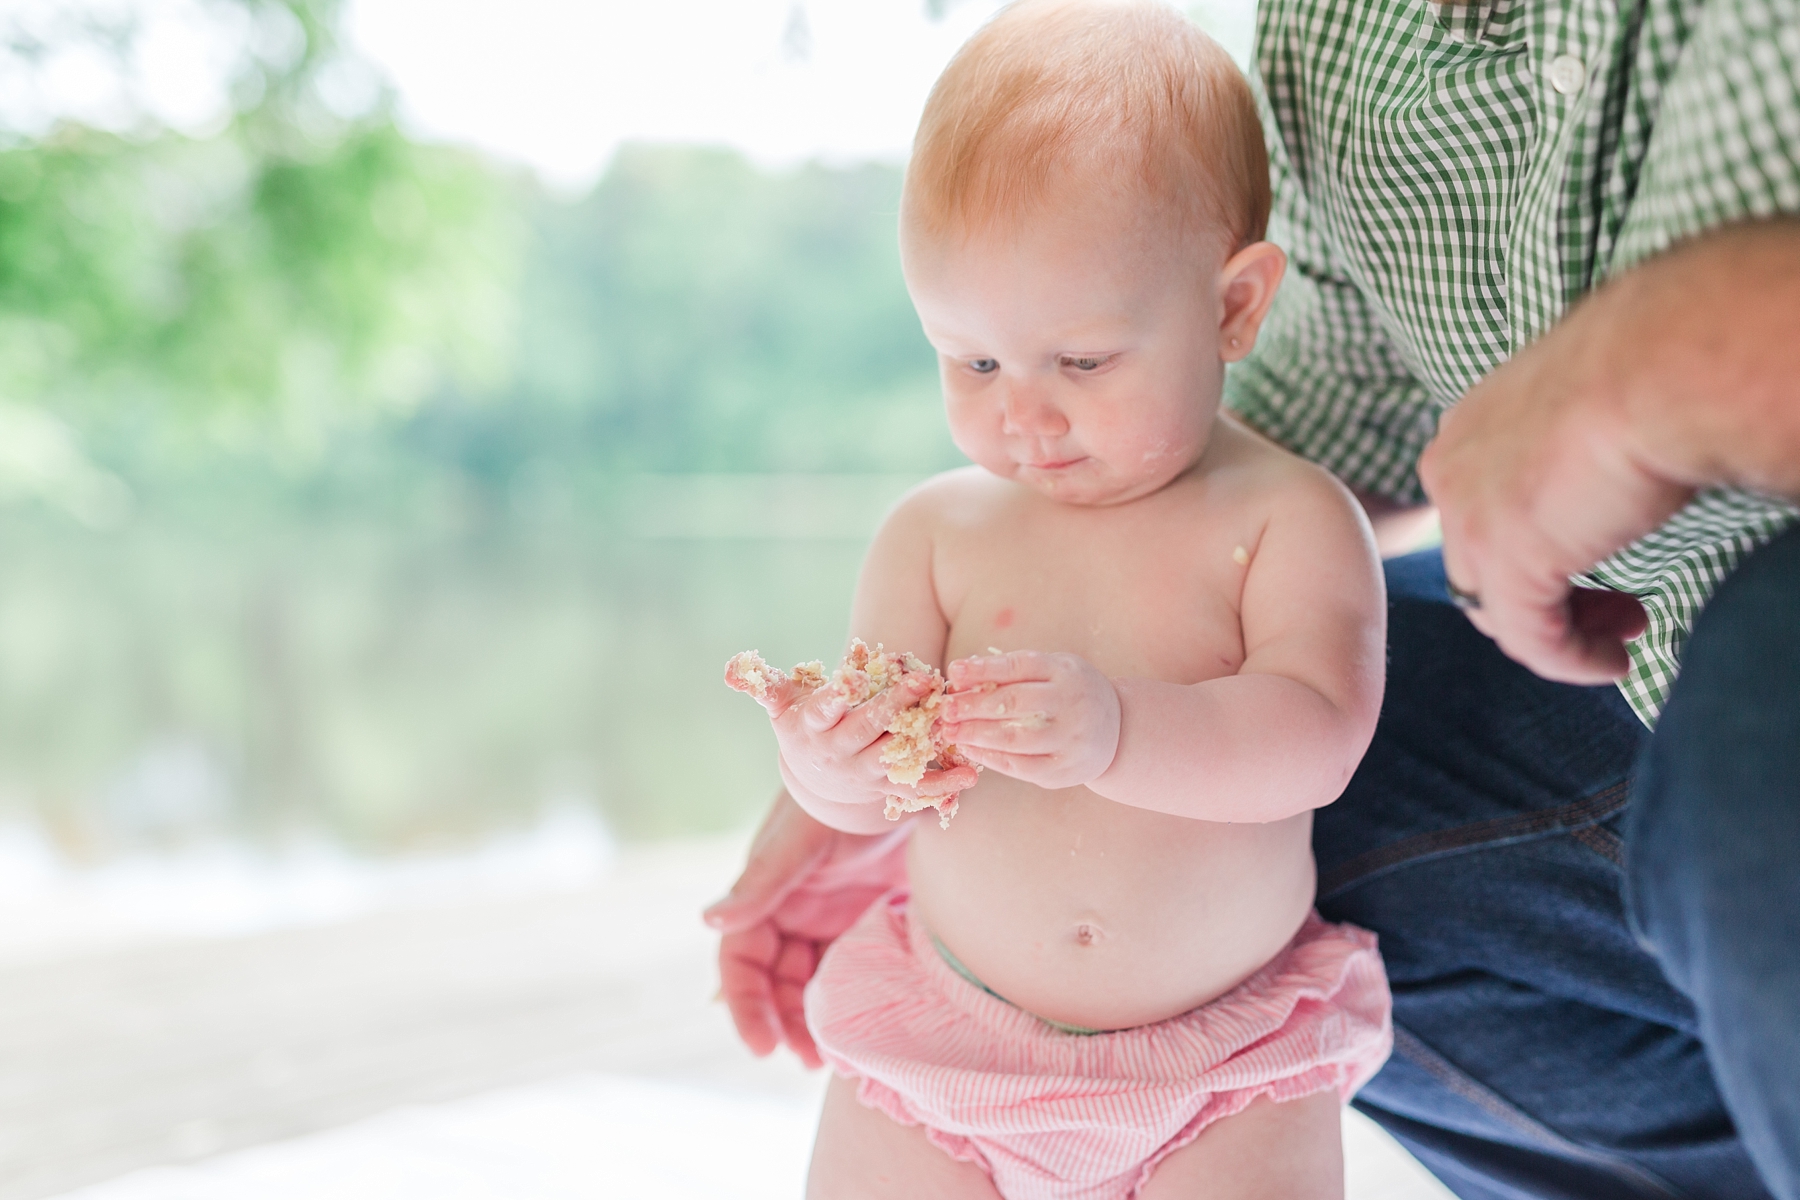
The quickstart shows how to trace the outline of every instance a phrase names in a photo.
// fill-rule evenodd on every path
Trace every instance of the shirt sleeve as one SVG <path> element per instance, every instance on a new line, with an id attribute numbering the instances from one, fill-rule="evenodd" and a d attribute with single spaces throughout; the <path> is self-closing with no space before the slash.
<path id="1" fill-rule="evenodd" d="M 1426 502 L 1415 471 L 1418 458 L 1434 434 L 1440 405 L 1413 375 L 1383 329 L 1376 312 L 1355 283 L 1334 264 L 1328 242 L 1314 224 L 1300 183 L 1289 165 L 1279 122 L 1256 75 L 1252 79 L 1268 135 L 1273 202 L 1269 235 L 1289 256 L 1288 272 L 1252 353 L 1228 372 L 1224 402 L 1239 418 L 1289 449 L 1329 469 L 1353 489 L 1404 504 Z"/>
<path id="2" fill-rule="evenodd" d="M 1660 89 L 1646 152 L 1608 270 L 1614 275 L 1683 239 L 1721 225 L 1746 219 L 1800 213 L 1800 0 L 1710 0 L 1693 13 L 1694 27 L 1684 30 L 1673 10 L 1659 11 L 1642 32 L 1645 39 L 1686 40 Z"/>

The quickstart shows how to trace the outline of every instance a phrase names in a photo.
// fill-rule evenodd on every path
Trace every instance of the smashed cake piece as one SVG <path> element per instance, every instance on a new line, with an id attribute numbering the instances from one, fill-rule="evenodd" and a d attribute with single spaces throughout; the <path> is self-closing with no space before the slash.
<path id="1" fill-rule="evenodd" d="M 740 652 L 728 661 L 725 672 L 725 681 L 731 688 L 750 695 L 760 703 L 767 703 L 785 685 L 792 685 L 797 697 L 812 692 L 825 683 L 823 663 L 817 660 L 797 665 L 791 675 L 767 663 L 756 650 Z"/>
<path id="2" fill-rule="evenodd" d="M 924 680 L 928 689 L 918 701 L 896 714 L 885 730 L 890 736 L 880 757 L 889 781 L 917 788 L 927 771 L 975 766 L 943 737 L 939 712 L 947 684 L 939 671 L 911 653 L 889 652 L 853 638 L 851 648 L 827 682 L 821 662 L 799 664 L 790 675 L 768 664 L 754 650 L 740 653 L 727 662 L 725 683 L 767 704 L 777 694 L 790 688 L 795 699 L 824 687 L 832 690 L 851 707 L 864 704 L 902 682 Z M 958 807 L 958 797 L 966 786 L 936 794 L 889 795 L 885 814 L 890 821 L 930 807 L 938 810 L 941 826 L 947 828 Z"/>

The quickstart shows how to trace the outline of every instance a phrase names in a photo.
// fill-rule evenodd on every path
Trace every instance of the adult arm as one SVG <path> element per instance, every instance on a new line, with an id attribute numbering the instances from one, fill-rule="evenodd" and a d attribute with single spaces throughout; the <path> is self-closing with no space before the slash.
<path id="1" fill-rule="evenodd" d="M 1739 222 L 1704 233 L 1624 273 L 1577 305 L 1555 328 L 1482 381 L 1447 415 L 1420 465 L 1424 485 L 1442 514 L 1448 575 L 1458 587 L 1481 597 L 1472 619 L 1510 655 L 1545 677 L 1590 685 L 1619 678 L 1628 668 L 1625 643 L 1643 629 L 1642 610 L 1628 596 L 1572 590 L 1569 580 L 1666 521 L 1701 488 L 1723 484 L 1800 499 L 1800 219 L 1790 216 Z"/>

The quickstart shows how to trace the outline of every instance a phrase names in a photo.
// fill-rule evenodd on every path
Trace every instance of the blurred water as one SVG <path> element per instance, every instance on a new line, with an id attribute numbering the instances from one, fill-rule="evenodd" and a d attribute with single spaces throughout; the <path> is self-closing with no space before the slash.
<path id="1" fill-rule="evenodd" d="M 530 823 L 549 808 L 586 808 L 621 838 L 665 837 L 740 827 L 764 804 L 776 781 L 762 714 L 719 682 L 725 658 L 751 646 L 780 662 L 836 653 L 864 540 L 912 476 L 656 476 L 619 480 L 601 500 L 529 474 L 512 488 L 503 511 L 418 518 L 343 508 L 294 516 L 153 510 L 108 533 L 16 509 L 0 523 L 0 817 L 38 830 L 58 855 L 95 860 L 240 836 L 275 847 L 312 837 L 374 852 L 457 846 Z"/>
<path id="2" fill-rule="evenodd" d="M 460 1103 L 395 1111 L 345 1128 L 231 1154 L 196 1168 L 156 1168 L 67 1194 L 61 1200 L 301 1200 L 330 1195 L 349 1200 L 396 1200 L 427 1195 L 448 1200 L 571 1200 L 596 1196 L 641 1197 L 663 1200 L 729 1196 L 739 1200 L 775 1200 L 802 1194 L 815 1121 L 816 1102 L 670 1085 L 641 1079 L 580 1076 L 481 1096 Z"/>
<path id="3" fill-rule="evenodd" d="M 72 865 L 29 823 L 0 824 L 0 965 L 149 938 L 240 937 L 347 921 L 384 911 L 580 890 L 604 877 L 616 854 L 613 836 L 590 809 L 552 808 L 533 824 L 462 851 L 374 857 L 352 855 L 334 842 L 316 837 L 270 849 L 221 836 L 168 849 L 127 851 L 95 866 Z"/>

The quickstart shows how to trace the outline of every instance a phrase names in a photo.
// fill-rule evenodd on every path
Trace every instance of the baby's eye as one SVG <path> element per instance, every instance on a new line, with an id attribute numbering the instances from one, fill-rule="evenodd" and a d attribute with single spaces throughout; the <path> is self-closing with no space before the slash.
<path id="1" fill-rule="evenodd" d="M 985 374 L 995 372 L 999 366 L 998 360 L 990 358 L 977 358 L 969 361 L 968 366 L 977 373 Z"/>
<path id="2" fill-rule="evenodd" d="M 1061 360 L 1062 365 L 1084 372 L 1092 372 L 1105 365 L 1112 356 L 1064 356 Z"/>

